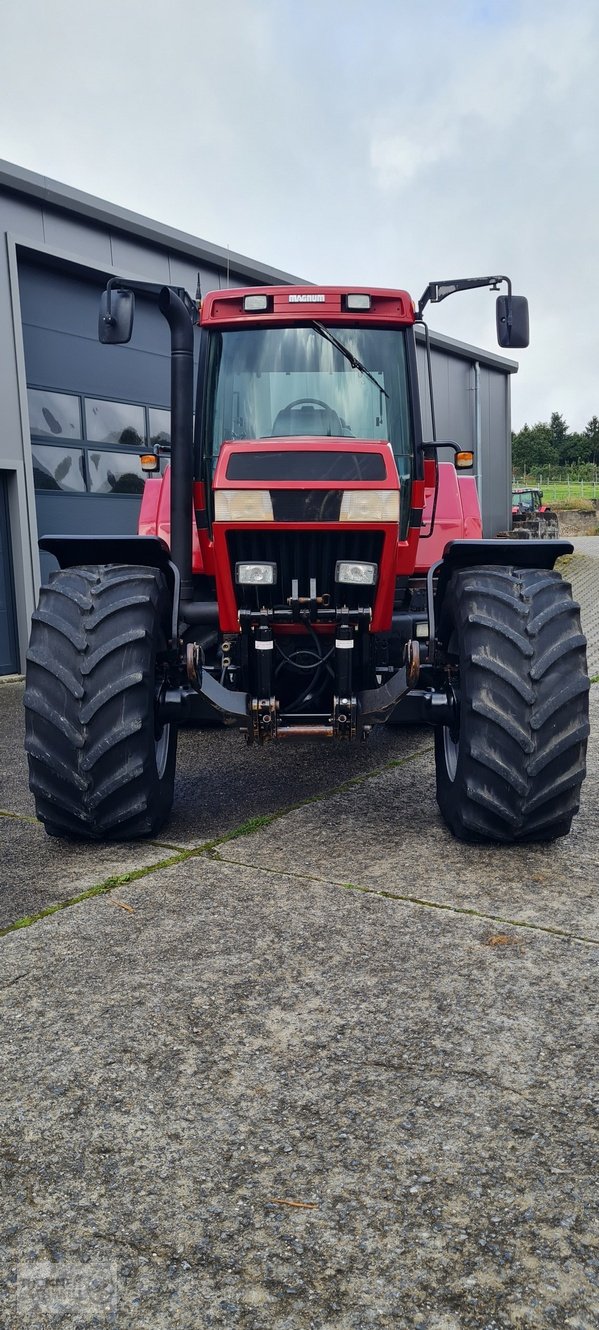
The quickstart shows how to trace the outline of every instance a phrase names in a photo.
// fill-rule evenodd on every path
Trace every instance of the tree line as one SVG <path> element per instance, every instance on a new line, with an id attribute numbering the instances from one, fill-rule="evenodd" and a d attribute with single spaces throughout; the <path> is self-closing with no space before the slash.
<path id="1" fill-rule="evenodd" d="M 549 423 L 539 422 L 532 426 L 525 424 L 521 430 L 512 434 L 512 463 L 515 471 L 526 472 L 537 471 L 541 468 L 550 469 L 599 464 L 599 418 L 593 415 L 582 432 L 571 432 L 560 412 L 553 412 Z"/>

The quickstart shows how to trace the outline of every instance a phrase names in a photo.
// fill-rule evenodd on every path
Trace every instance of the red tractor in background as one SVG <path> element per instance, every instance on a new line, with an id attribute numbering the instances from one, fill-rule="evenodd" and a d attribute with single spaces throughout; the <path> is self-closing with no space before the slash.
<path id="1" fill-rule="evenodd" d="M 578 808 L 588 730 L 588 676 L 578 609 L 553 563 L 572 548 L 568 542 L 483 540 L 471 457 L 455 443 L 422 438 L 414 330 L 426 305 L 462 289 L 507 283 L 507 294 L 497 297 L 497 339 L 504 348 L 528 345 L 528 305 L 502 276 L 430 284 L 417 309 L 406 291 L 355 287 L 275 287 L 211 292 L 198 308 L 182 289 L 111 279 L 102 300 L 99 331 L 103 343 L 127 343 L 132 333 L 135 289 L 155 295 L 171 332 L 171 462 L 166 471 L 146 482 L 137 537 L 44 536 L 39 544 L 59 560 L 33 617 L 25 699 L 30 780 L 38 815 L 51 835 L 112 839 L 157 834 L 172 807 L 178 726 L 220 716 L 234 720 L 254 745 L 309 737 L 351 742 L 366 738 L 374 725 L 408 718 L 434 726 L 438 805 L 453 834 L 465 840 L 544 841 L 566 833 Z M 195 425 L 193 438 L 193 327 L 200 322 Z M 455 463 L 439 461 L 440 449 L 453 451 Z M 159 457 L 149 455 L 142 464 L 159 469 Z"/>
<path id="2" fill-rule="evenodd" d="M 514 534 L 521 538 L 542 538 L 553 539 L 559 535 L 559 524 L 557 514 L 546 504 L 542 503 L 543 493 L 540 489 L 530 488 L 514 488 L 512 492 L 512 527 Z"/>

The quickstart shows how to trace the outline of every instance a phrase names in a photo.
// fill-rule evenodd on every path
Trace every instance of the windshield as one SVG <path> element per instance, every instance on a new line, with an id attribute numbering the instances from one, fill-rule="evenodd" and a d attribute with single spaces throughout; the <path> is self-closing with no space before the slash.
<path id="1" fill-rule="evenodd" d="M 390 441 L 402 483 L 402 528 L 408 516 L 413 449 L 404 334 L 402 330 L 347 326 L 331 328 L 331 333 L 360 365 L 354 364 L 316 326 L 297 325 L 286 328 L 233 329 L 211 333 L 208 367 L 208 395 L 206 419 L 206 456 L 211 479 L 222 442 L 232 440 L 309 436 Z"/>
<path id="2" fill-rule="evenodd" d="M 535 506 L 535 497 L 531 491 L 524 491 L 515 494 L 513 500 L 514 505 L 519 507 L 524 510 L 533 511 Z"/>

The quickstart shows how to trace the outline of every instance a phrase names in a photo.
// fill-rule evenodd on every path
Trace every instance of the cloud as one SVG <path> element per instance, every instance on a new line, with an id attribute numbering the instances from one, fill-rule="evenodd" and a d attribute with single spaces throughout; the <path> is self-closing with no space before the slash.
<path id="1" fill-rule="evenodd" d="M 370 158 L 378 187 L 389 192 L 396 190 L 400 191 L 405 187 L 411 185 L 418 176 L 428 169 L 436 165 L 441 159 L 449 157 L 456 151 L 456 142 L 455 135 L 448 131 L 417 135 L 411 139 L 405 134 L 384 133 L 372 142 Z"/>
<path id="2" fill-rule="evenodd" d="M 481 150 L 496 152 L 498 145 L 510 139 L 517 124 L 525 135 L 538 122 L 540 101 L 549 113 L 558 105 L 565 104 L 568 122 L 572 117 L 572 98 L 578 96 L 581 80 L 593 75 L 597 51 L 593 41 L 593 20 L 590 13 L 565 11 L 542 25 L 528 21 L 495 36 L 491 46 L 486 34 L 472 29 L 462 51 L 459 67 L 436 79 L 435 86 L 410 107 L 403 97 L 396 95 L 388 106 L 372 113 L 370 158 L 377 186 L 385 192 L 401 191 L 441 161 L 458 160 L 475 139 Z"/>
<path id="3" fill-rule="evenodd" d="M 4 156 L 42 173 L 316 281 L 358 281 L 406 287 L 417 297 L 430 279 L 506 270 L 531 303 L 532 343 L 513 388 L 515 423 L 561 408 L 579 425 L 599 408 L 596 374 L 599 267 L 595 260 L 599 181 L 597 177 L 599 14 L 595 0 L 581 0 L 568 8 L 554 0 L 368 0 L 181 0 L 37 0 L 3 5 L 3 43 L 0 52 L 0 121 Z M 492 300 L 483 292 L 446 301 L 430 314 L 433 327 L 478 344 L 495 347 Z"/>

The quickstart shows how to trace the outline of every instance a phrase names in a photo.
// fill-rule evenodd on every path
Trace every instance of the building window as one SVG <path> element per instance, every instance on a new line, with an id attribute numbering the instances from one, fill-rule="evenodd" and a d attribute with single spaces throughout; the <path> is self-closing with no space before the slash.
<path id="1" fill-rule="evenodd" d="M 31 434 L 44 435 L 58 439 L 82 439 L 80 400 L 78 396 L 58 393 L 43 389 L 28 388 L 28 404 Z"/>
<path id="2" fill-rule="evenodd" d="M 170 446 L 171 442 L 171 434 L 170 411 L 164 410 L 159 408 L 151 407 L 148 410 L 149 422 L 149 442 L 151 446 Z"/>
<path id="3" fill-rule="evenodd" d="M 37 491 L 61 491 L 69 493 L 80 493 L 86 491 L 84 463 L 84 450 L 53 445 L 46 446 L 34 440 L 32 447 L 34 483 Z"/>
<path id="4" fill-rule="evenodd" d="M 139 458 L 132 454 L 104 451 L 97 451 L 89 449 L 87 455 L 89 478 L 89 488 L 92 493 L 103 494 L 141 494 L 144 486 L 144 477 Z"/>
<path id="5" fill-rule="evenodd" d="M 125 445 L 133 447 L 142 447 L 146 441 L 145 411 L 144 407 L 118 402 L 86 398 L 84 403 L 87 440 L 115 445 Z"/>
<path id="6" fill-rule="evenodd" d="M 138 454 L 150 446 L 163 453 L 160 470 L 164 471 L 170 451 L 170 412 L 164 408 L 89 398 L 29 387 L 28 394 L 35 490 L 44 492 L 59 491 L 72 494 L 137 495 L 142 493 L 145 480 Z M 63 441 L 74 439 L 81 447 L 65 447 Z M 118 445 L 127 449 L 119 452 Z"/>

